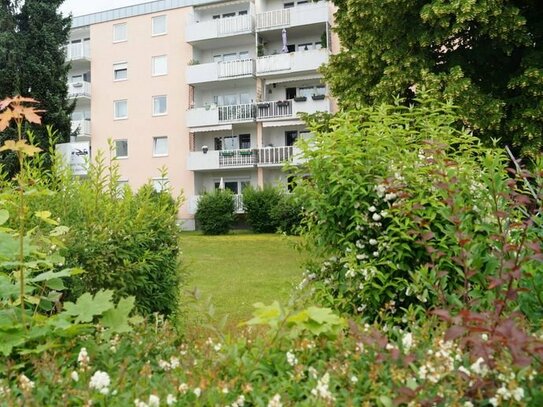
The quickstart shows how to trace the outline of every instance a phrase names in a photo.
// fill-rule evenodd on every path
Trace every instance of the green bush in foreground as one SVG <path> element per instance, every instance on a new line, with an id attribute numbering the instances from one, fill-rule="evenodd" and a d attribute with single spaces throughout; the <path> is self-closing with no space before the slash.
<path id="1" fill-rule="evenodd" d="M 428 323 L 410 332 L 390 328 L 386 335 L 376 327 L 351 323 L 349 332 L 334 338 L 318 334 L 321 318 L 333 322 L 334 316 L 322 310 L 285 315 L 274 306 L 261 310 L 260 322 L 270 326 L 277 323 L 278 329 L 260 330 L 258 335 L 240 333 L 231 339 L 203 338 L 180 339 L 168 323 L 153 322 L 141 326 L 131 335 L 105 336 L 101 334 L 67 342 L 66 346 L 38 356 L 30 355 L 25 358 L 32 368 L 25 370 L 17 369 L 13 360 L 5 360 L 0 369 L 0 404 L 33 406 L 54 405 L 93 406 L 131 406 L 146 407 L 163 405 L 184 406 L 336 406 L 350 405 L 390 407 L 402 405 L 417 406 L 540 406 L 543 401 L 541 364 L 537 361 L 520 367 L 511 362 L 511 354 L 504 348 L 488 359 L 464 352 L 460 341 L 446 341 L 441 326 Z M 285 327 L 285 318 L 295 321 L 294 326 L 314 327 L 292 335 L 291 329 Z"/>
<path id="2" fill-rule="evenodd" d="M 273 221 L 278 227 L 279 232 L 289 235 L 298 235 L 303 216 L 303 210 L 300 202 L 293 194 L 283 194 L 281 198 L 271 210 L 270 214 Z"/>
<path id="3" fill-rule="evenodd" d="M 406 324 L 408 318 L 421 318 L 433 307 L 452 307 L 458 310 L 467 308 L 477 311 L 515 309 L 518 293 L 511 292 L 506 306 L 496 306 L 495 299 L 503 292 L 524 284 L 541 272 L 541 218 L 543 182 L 540 174 L 542 161 L 532 173 L 518 168 L 507 169 L 509 157 L 504 150 L 484 148 L 469 132 L 455 129 L 457 118 L 453 105 L 432 100 L 430 93 L 422 93 L 414 106 L 405 107 L 401 103 L 364 108 L 339 114 L 323 126 L 319 121 L 309 121 L 315 138 L 303 148 L 307 161 L 301 169 L 296 192 L 306 211 L 305 233 L 319 255 L 328 259 L 312 268 L 308 274 L 314 281 L 317 297 L 333 308 L 372 320 Z M 541 303 L 532 302 L 541 311 Z"/>
<path id="4" fill-rule="evenodd" d="M 205 235 L 217 235 L 226 234 L 231 230 L 235 214 L 235 205 L 233 193 L 229 190 L 223 190 L 217 189 L 210 193 L 205 193 L 199 198 L 197 211 L 195 217 L 198 226 Z"/>

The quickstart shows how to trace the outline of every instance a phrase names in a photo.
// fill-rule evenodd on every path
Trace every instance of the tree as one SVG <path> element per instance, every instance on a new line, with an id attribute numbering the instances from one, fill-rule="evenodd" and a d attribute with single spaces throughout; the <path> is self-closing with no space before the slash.
<path id="1" fill-rule="evenodd" d="M 390 102 L 398 95 L 411 99 L 417 87 L 436 88 L 441 96 L 452 99 L 460 108 L 459 114 L 463 124 L 484 140 L 500 138 L 502 143 L 512 146 L 524 155 L 532 155 L 543 149 L 543 8 L 540 0 L 490 0 L 486 1 L 464 0 L 390 0 L 385 2 L 370 0 L 335 0 L 338 10 L 336 14 L 336 30 L 343 48 L 340 53 L 331 57 L 331 62 L 323 71 L 334 95 L 338 97 L 340 105 L 345 108 L 382 102 Z"/>
<path id="2" fill-rule="evenodd" d="M 57 131 L 58 142 L 68 141 L 71 131 L 70 115 L 75 105 L 68 98 L 67 74 L 70 66 L 65 62 L 64 45 L 69 37 L 71 18 L 63 16 L 58 10 L 64 0 L 27 0 L 21 5 L 19 1 L 2 0 L 0 7 L 0 98 L 19 94 L 40 100 L 39 108 L 45 110 L 42 123 L 51 126 Z M 45 126 L 29 126 L 26 128 L 33 131 L 36 144 L 44 149 L 48 147 L 49 140 Z M 0 156 L 0 160 L 8 174 L 14 174 L 17 170 L 17 164 L 12 155 L 4 154 Z M 0 135 L 0 145 L 4 140 L 14 138 L 14 132 L 8 130 Z"/>

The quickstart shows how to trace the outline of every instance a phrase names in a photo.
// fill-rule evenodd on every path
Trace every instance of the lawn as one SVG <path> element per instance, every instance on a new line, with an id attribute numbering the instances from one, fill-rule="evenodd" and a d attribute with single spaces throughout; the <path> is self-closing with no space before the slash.
<path id="1" fill-rule="evenodd" d="M 206 236 L 195 233 L 184 233 L 181 239 L 181 246 L 183 254 L 183 264 L 189 273 L 187 284 L 188 289 L 199 288 L 204 299 L 211 297 L 219 319 L 227 313 L 230 325 L 249 319 L 253 309 L 252 304 L 256 302 L 270 303 L 275 300 L 285 303 L 290 296 L 293 286 L 299 283 L 303 269 L 304 255 L 294 247 L 299 238 L 282 236 L 275 234 L 257 234 L 241 233 L 222 236 Z"/>

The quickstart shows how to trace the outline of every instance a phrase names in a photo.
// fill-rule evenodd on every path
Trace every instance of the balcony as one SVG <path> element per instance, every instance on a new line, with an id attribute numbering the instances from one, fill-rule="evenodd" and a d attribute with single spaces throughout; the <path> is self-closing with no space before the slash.
<path id="1" fill-rule="evenodd" d="M 200 41 L 215 39 L 230 36 L 246 34 L 251 34 L 254 30 L 254 23 L 252 15 L 242 15 L 240 16 L 204 21 L 202 22 L 194 21 L 194 16 L 190 17 L 192 21 L 187 22 L 185 37 L 186 42 L 193 43 Z"/>
<path id="2" fill-rule="evenodd" d="M 256 109 L 254 104 L 242 104 L 238 105 L 221 106 L 211 105 L 207 107 L 188 109 L 186 119 L 188 127 L 211 126 L 222 124 L 228 124 L 233 123 L 254 121 L 256 116 Z"/>
<path id="3" fill-rule="evenodd" d="M 200 195 L 196 195 L 190 197 L 188 205 L 188 210 L 190 214 L 195 214 L 197 210 L 198 202 L 201 196 Z M 241 194 L 238 194 L 234 195 L 234 202 L 235 212 L 239 214 L 240 213 L 244 213 L 243 202 L 243 197 Z"/>
<path id="4" fill-rule="evenodd" d="M 330 100 L 326 97 L 315 100 L 310 96 L 303 101 L 288 100 L 286 101 L 277 101 L 261 102 L 257 103 L 257 121 L 263 121 L 277 119 L 286 119 L 297 118 L 299 113 L 308 113 L 310 114 L 318 112 L 330 112 Z"/>
<path id="5" fill-rule="evenodd" d="M 66 61 L 90 61 L 91 58 L 90 53 L 90 41 L 85 41 L 82 43 L 75 43 L 69 44 L 65 46 L 66 56 Z"/>
<path id="6" fill-rule="evenodd" d="M 325 2 L 319 2 L 317 3 L 311 3 L 296 7 L 284 9 L 273 10 L 262 13 L 258 13 L 256 16 L 256 31 L 262 31 L 285 28 L 328 22 L 329 20 L 329 13 L 328 4 Z"/>
<path id="7" fill-rule="evenodd" d="M 68 94 L 69 98 L 91 98 L 91 82 L 81 81 L 80 82 L 68 83 Z"/>
<path id="8" fill-rule="evenodd" d="M 282 146 L 280 147 L 267 147 L 259 149 L 250 149 L 211 151 L 204 153 L 199 151 L 190 153 L 187 164 L 187 169 L 193 171 L 200 171 L 239 168 L 252 168 L 258 166 L 279 166 L 293 158 L 297 150 L 292 146 Z"/>
<path id="9" fill-rule="evenodd" d="M 187 84 L 194 84 L 218 81 L 251 76 L 255 74 L 255 61 L 250 59 L 242 60 L 220 62 L 192 65 L 188 66 L 186 72 Z"/>
<path id="10" fill-rule="evenodd" d="M 78 132 L 77 137 L 79 139 L 83 137 L 90 137 L 91 135 L 91 129 L 90 120 L 78 120 L 76 121 L 72 121 L 71 124 L 71 129 L 72 133 Z"/>
<path id="11" fill-rule="evenodd" d="M 327 63 L 329 53 L 327 49 L 319 49 L 317 50 L 300 51 L 289 53 L 284 53 L 273 55 L 258 57 L 256 61 L 256 72 L 257 76 L 268 76 L 289 73 L 295 73 L 316 71 L 321 65 Z"/>

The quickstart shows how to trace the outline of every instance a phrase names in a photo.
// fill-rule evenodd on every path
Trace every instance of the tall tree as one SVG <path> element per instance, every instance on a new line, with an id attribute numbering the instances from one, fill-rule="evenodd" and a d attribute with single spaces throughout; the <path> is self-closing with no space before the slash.
<path id="1" fill-rule="evenodd" d="M 0 11 L 0 98 L 18 94 L 32 97 L 40 101 L 39 109 L 44 109 L 43 124 L 52 126 L 56 130 L 59 142 L 68 141 L 71 132 L 70 115 L 74 107 L 73 102 L 68 99 L 67 75 L 69 67 L 65 60 L 64 46 L 68 40 L 71 22 L 71 17 L 64 17 L 58 10 L 64 0 L 27 0 L 23 2 L 2 0 Z M 48 147 L 48 137 L 45 127 L 28 127 L 34 132 L 37 144 L 44 148 Z M 7 154 L 2 154 L 0 160 L 9 174 L 17 172 L 17 163 Z M 13 132 L 7 131 L 0 135 L 0 143 L 15 136 Z"/>
<path id="2" fill-rule="evenodd" d="M 343 48 L 339 54 L 332 56 L 330 64 L 323 71 L 333 93 L 343 107 L 389 101 L 398 95 L 409 98 L 417 87 L 427 86 L 439 90 L 439 96 L 450 98 L 459 106 L 462 122 L 483 139 L 499 138 L 503 144 L 509 144 L 525 155 L 533 155 L 543 149 L 543 5 L 541 0 L 389 0 L 385 1 L 365 0 L 334 0 L 338 8 L 336 15 L 336 30 Z"/>

